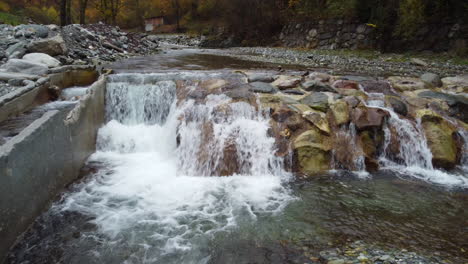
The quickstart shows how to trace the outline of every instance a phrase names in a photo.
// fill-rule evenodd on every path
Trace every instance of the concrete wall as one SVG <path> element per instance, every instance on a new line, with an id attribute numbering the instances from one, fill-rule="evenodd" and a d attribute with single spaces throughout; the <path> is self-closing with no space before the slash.
<path id="1" fill-rule="evenodd" d="M 36 120 L 19 134 L 0 147 L 0 264 L 4 259 L 8 251 L 15 242 L 19 235 L 25 231 L 35 219 L 49 204 L 64 187 L 72 182 L 78 177 L 80 169 L 86 160 L 95 150 L 97 131 L 104 121 L 105 101 L 105 90 L 106 84 L 104 75 L 90 87 L 88 93 L 70 113 L 55 110 L 45 113 L 40 119 Z"/>

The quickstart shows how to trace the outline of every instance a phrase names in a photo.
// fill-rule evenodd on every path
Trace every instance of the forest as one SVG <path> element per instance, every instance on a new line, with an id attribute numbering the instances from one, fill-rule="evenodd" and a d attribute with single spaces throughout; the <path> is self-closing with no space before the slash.
<path id="1" fill-rule="evenodd" d="M 117 25 L 125 29 L 142 30 L 145 18 L 157 16 L 163 16 L 175 26 L 176 31 L 185 31 L 197 33 L 208 34 L 220 28 L 245 38 L 269 37 L 277 33 L 286 23 L 305 21 L 313 19 L 340 18 L 347 18 L 374 25 L 380 33 L 391 36 L 410 37 L 418 27 L 424 24 L 436 25 L 440 23 L 467 23 L 468 2 L 464 0 L 0 0 L 0 18 L 3 22 L 12 24 L 24 22 L 25 17 L 36 23 L 50 24 L 95 23 L 101 21 L 105 23 Z"/>

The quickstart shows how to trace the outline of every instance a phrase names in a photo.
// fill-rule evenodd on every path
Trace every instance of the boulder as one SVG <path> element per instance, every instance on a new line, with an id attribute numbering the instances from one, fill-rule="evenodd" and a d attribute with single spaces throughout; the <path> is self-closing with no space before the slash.
<path id="1" fill-rule="evenodd" d="M 314 109 L 324 112 L 328 111 L 329 106 L 329 102 L 328 95 L 324 93 L 318 92 L 320 93 L 313 93 L 309 95 L 308 95 L 300 100 L 301 103 L 309 106 Z"/>
<path id="2" fill-rule="evenodd" d="M 270 83 L 274 81 L 274 79 L 272 75 L 263 73 L 255 73 L 248 75 L 248 82 L 254 83 L 252 82 L 263 82 Z"/>
<path id="3" fill-rule="evenodd" d="M 348 123 L 350 119 L 349 116 L 349 112 L 348 103 L 344 100 L 338 100 L 330 106 L 330 108 L 334 121 L 337 126 Z"/>
<path id="4" fill-rule="evenodd" d="M 357 130 L 363 130 L 375 128 L 380 128 L 384 122 L 384 118 L 389 115 L 389 113 L 381 109 L 369 107 L 369 108 L 364 106 L 360 106 L 352 110 L 351 117 L 352 121 L 356 126 Z"/>
<path id="5" fill-rule="evenodd" d="M 443 85 L 441 80 L 439 76 L 437 74 L 431 73 L 425 73 L 420 76 L 420 78 L 421 80 L 435 87 L 440 87 Z"/>
<path id="6" fill-rule="evenodd" d="M 359 89 L 359 85 L 357 82 L 348 80 L 338 80 L 333 83 L 333 87 L 337 89 L 352 89 L 357 90 Z"/>
<path id="7" fill-rule="evenodd" d="M 26 52 L 26 43 L 24 42 L 18 42 L 8 47 L 5 51 L 5 53 L 6 57 L 11 58 L 21 58 Z"/>
<path id="8" fill-rule="evenodd" d="M 53 56 L 62 55 L 67 53 L 67 48 L 63 38 L 59 35 L 56 36 L 51 38 L 37 40 L 32 42 L 27 45 L 27 48 L 28 52 L 35 53 L 45 53 L 51 56 Z"/>
<path id="9" fill-rule="evenodd" d="M 439 115 L 431 110 L 428 109 L 425 109 L 417 111 L 416 116 L 422 119 L 421 121 L 427 141 L 433 157 L 432 162 L 435 167 L 441 168 L 449 170 L 454 168 L 457 162 L 457 147 L 456 142 L 454 139 L 454 134 L 456 131 L 452 125 L 451 125 Z"/>
<path id="10" fill-rule="evenodd" d="M 318 92 L 329 92 L 336 93 L 337 91 L 329 85 L 322 82 L 323 81 L 315 80 L 308 80 L 301 84 L 302 88 L 307 91 Z"/>
<path id="11" fill-rule="evenodd" d="M 302 113 L 303 118 L 304 118 L 310 122 L 318 129 L 324 134 L 329 135 L 331 131 L 330 128 L 327 118 L 325 113 L 321 112 L 312 109 L 308 111 Z"/>
<path id="12" fill-rule="evenodd" d="M 317 131 L 313 129 L 306 131 L 298 136 L 294 141 L 293 147 L 294 153 L 295 167 L 294 165 L 296 171 L 311 176 L 316 174 L 322 172 L 329 170 L 330 168 L 331 153 L 330 152 L 331 148 L 330 145 L 329 138 L 322 135 Z"/>
<path id="13" fill-rule="evenodd" d="M 403 116 L 407 116 L 408 112 L 408 108 L 406 104 L 399 98 L 394 96 L 386 96 L 386 102 L 393 108 L 394 112 L 398 114 Z"/>
<path id="14" fill-rule="evenodd" d="M 381 93 L 385 95 L 397 95 L 393 90 L 391 86 L 388 82 L 384 81 L 365 81 L 360 83 L 363 90 L 368 93 Z"/>
<path id="15" fill-rule="evenodd" d="M 30 53 L 23 56 L 23 60 L 24 60 L 35 63 L 43 64 L 49 67 L 49 68 L 56 67 L 60 66 L 60 61 L 44 53 Z"/>
<path id="16" fill-rule="evenodd" d="M 468 93 L 468 74 L 464 75 L 463 75 L 452 77 L 447 77 L 442 79 L 442 81 L 444 88 L 452 90 L 456 92 L 463 92 Z"/>
<path id="17" fill-rule="evenodd" d="M 253 82 L 251 83 L 250 84 L 250 91 L 258 93 L 275 93 L 278 91 L 275 87 L 268 83 L 262 82 Z"/>
<path id="18" fill-rule="evenodd" d="M 412 91 L 429 88 L 427 84 L 421 80 L 417 78 L 407 77 L 394 76 L 388 78 L 388 81 L 392 84 L 393 88 L 401 92 L 410 91 Z"/>
<path id="19" fill-rule="evenodd" d="M 281 90 L 289 89 L 290 88 L 294 88 L 298 86 L 301 82 L 302 78 L 300 77 L 294 76 L 290 76 L 282 75 L 271 84 Z"/>
<path id="20" fill-rule="evenodd" d="M 47 38 L 49 33 L 49 29 L 47 26 L 34 24 L 31 24 L 27 25 L 20 25 L 15 28 L 16 32 L 21 34 L 26 37 L 31 36 L 35 36 L 39 38 Z"/>
<path id="21" fill-rule="evenodd" d="M 46 65 L 37 63 L 30 62 L 26 60 L 20 59 L 10 59 L 8 62 L 1 66 L 0 67 L 0 71 L 7 72 L 16 72 L 33 75 L 42 75 L 47 73 L 48 72 L 48 68 Z"/>

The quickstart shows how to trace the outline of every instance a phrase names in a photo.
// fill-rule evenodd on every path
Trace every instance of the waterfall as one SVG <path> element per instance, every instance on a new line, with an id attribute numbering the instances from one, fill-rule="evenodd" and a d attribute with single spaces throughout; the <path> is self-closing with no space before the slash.
<path id="1" fill-rule="evenodd" d="M 466 173 L 468 173 L 468 131 L 464 130 L 460 130 L 458 133 L 461 137 L 463 141 L 463 143 L 462 154 L 460 163 L 461 165 L 461 169 Z"/>
<path id="2" fill-rule="evenodd" d="M 96 254 L 97 260 L 107 252 L 118 251 L 124 241 L 124 250 L 129 252 L 128 261 L 145 259 L 149 263 L 196 263 L 209 256 L 209 252 L 196 251 L 202 243 L 206 243 L 219 233 L 228 232 L 240 222 L 253 221 L 260 216 L 280 212 L 293 198 L 284 184 L 292 176 L 283 169 L 282 160 L 275 156 L 274 139 L 268 135 L 269 117 L 260 110 L 244 102 L 233 102 L 229 97 L 222 95 L 209 95 L 204 103 L 191 100 L 176 103 L 174 81 L 157 79 L 153 84 L 142 82 L 142 75 L 136 75 L 109 82 L 107 88 L 107 123 L 98 133 L 98 151 L 88 160 L 92 164 L 99 164 L 99 170 L 76 190 L 65 197 L 62 210 L 73 211 L 90 216 L 97 229 L 86 234 L 87 239 L 104 244 Z M 231 175 L 228 177 L 216 177 L 219 175 Z M 116 75 L 113 80 L 123 77 Z"/>

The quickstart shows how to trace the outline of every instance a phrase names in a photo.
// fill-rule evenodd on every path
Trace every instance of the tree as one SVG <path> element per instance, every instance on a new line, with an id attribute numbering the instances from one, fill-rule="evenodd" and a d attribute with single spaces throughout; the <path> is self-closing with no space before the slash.
<path id="1" fill-rule="evenodd" d="M 80 0 L 79 5 L 80 12 L 79 17 L 79 23 L 82 24 L 86 24 L 86 10 L 88 2 L 88 0 Z"/>

